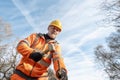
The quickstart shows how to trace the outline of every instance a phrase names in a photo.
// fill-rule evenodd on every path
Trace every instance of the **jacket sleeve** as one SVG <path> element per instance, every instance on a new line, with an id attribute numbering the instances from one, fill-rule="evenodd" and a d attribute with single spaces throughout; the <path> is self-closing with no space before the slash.
<path id="1" fill-rule="evenodd" d="M 61 49 L 59 45 L 56 47 L 56 50 L 54 54 L 53 52 L 53 64 L 55 72 L 56 72 L 60 69 L 65 69 L 67 73 L 67 71 L 66 66 L 65 66 L 63 58 L 61 54 Z"/>
<path id="2" fill-rule="evenodd" d="M 24 57 L 26 56 L 27 58 L 30 54 L 31 53 L 35 50 L 32 48 L 31 47 L 31 46 L 33 43 L 36 37 L 36 36 L 35 32 L 34 34 L 32 34 L 23 40 L 21 40 L 18 44 L 16 48 L 19 53 L 23 55 L 21 56 L 25 56 Z"/>

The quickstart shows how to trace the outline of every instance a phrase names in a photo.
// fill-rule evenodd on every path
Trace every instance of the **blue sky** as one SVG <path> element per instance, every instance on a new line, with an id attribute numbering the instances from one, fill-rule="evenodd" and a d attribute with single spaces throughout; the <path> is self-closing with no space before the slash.
<path id="1" fill-rule="evenodd" d="M 101 70 L 96 68 L 96 64 L 94 61 L 94 48 L 99 44 L 105 44 L 105 37 L 107 37 L 110 33 L 114 31 L 114 28 L 109 26 L 110 27 L 106 27 L 102 22 L 102 18 L 103 19 L 106 17 L 100 13 L 100 6 L 101 0 L 65 0 L 16 0 L 0 0 L 0 17 L 1 17 L 6 21 L 11 24 L 14 36 L 15 37 L 19 37 L 19 39 L 22 39 L 34 32 L 40 32 L 45 33 L 47 32 L 47 28 L 50 22 L 55 19 L 60 19 L 62 23 L 63 27 L 63 30 L 57 39 L 60 44 L 62 47 L 62 52 L 68 71 L 69 80 L 103 80 L 104 72 Z"/>

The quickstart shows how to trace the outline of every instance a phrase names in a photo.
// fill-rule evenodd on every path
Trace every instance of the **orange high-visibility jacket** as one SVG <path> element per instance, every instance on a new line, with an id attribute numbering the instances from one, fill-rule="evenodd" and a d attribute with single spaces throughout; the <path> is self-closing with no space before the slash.
<path id="1" fill-rule="evenodd" d="M 54 69 L 56 72 L 59 69 L 58 62 L 59 61 L 60 68 L 62 68 L 66 70 L 67 71 L 62 57 L 61 56 L 61 50 L 59 44 L 54 40 L 47 40 L 49 41 L 45 40 L 45 39 L 43 35 L 44 34 L 40 34 L 34 33 L 32 34 L 28 37 L 23 40 L 20 41 L 17 47 L 17 51 L 21 54 L 22 54 L 22 58 L 19 64 L 16 68 L 17 69 L 21 71 L 25 74 L 31 77 L 40 77 L 43 73 L 47 72 L 48 68 L 52 61 L 53 61 Z M 45 54 L 43 58 L 39 61 L 38 62 L 34 62 L 33 60 L 29 58 L 29 55 L 33 52 L 34 52 L 37 51 L 43 52 L 47 51 L 48 52 L 43 54 Z M 52 52 L 48 51 L 48 45 L 50 44 L 54 44 L 55 48 L 55 52 Z"/>

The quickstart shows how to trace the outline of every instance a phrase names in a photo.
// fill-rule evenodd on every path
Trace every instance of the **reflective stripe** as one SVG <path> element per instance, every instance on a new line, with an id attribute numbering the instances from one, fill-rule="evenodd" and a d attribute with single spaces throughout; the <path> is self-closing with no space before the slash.
<path id="1" fill-rule="evenodd" d="M 26 39 L 22 41 L 25 42 L 29 47 L 30 45 L 30 44 Z"/>
<path id="2" fill-rule="evenodd" d="M 50 51 L 48 50 L 43 51 L 42 53 L 46 54 Z"/>
<path id="3" fill-rule="evenodd" d="M 53 58 L 52 57 L 52 54 L 50 54 L 46 57 L 49 59 Z"/>
<path id="4" fill-rule="evenodd" d="M 48 67 L 49 67 L 50 63 L 45 62 L 42 58 L 40 61 L 37 62 L 40 63 L 40 64 L 45 66 Z"/>
<path id="5" fill-rule="evenodd" d="M 22 44 L 25 43 L 29 46 L 30 46 L 29 42 L 26 40 L 22 40 L 22 41 L 18 43 L 17 47 Z"/>
<path id="6" fill-rule="evenodd" d="M 55 62 L 57 60 L 61 58 L 57 57 L 55 58 L 53 58 L 53 62 Z"/>
<path id="7" fill-rule="evenodd" d="M 52 58 L 52 54 L 44 54 L 44 57 L 47 59 L 51 59 Z"/>

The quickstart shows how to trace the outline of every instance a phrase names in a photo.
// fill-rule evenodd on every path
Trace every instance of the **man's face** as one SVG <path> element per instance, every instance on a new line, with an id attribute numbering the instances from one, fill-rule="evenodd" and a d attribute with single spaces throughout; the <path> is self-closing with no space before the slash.
<path id="1" fill-rule="evenodd" d="M 53 38 L 57 38 L 55 37 L 62 31 L 60 29 L 54 26 L 49 26 L 48 29 L 48 33 L 49 37 Z"/>

